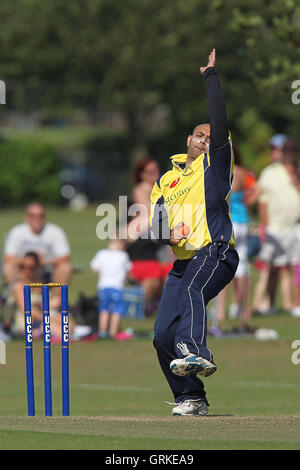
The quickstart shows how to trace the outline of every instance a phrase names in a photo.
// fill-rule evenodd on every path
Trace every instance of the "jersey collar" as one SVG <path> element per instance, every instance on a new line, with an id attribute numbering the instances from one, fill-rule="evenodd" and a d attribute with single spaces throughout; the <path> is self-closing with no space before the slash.
<path id="1" fill-rule="evenodd" d="M 185 169 L 185 165 L 187 158 L 187 154 L 176 154 L 171 157 L 170 158 L 172 162 L 174 170 L 176 168 L 183 172 Z M 190 167 L 194 166 L 195 162 L 203 159 L 205 154 L 201 154 L 188 166 Z M 200 159 L 198 158 L 201 157 Z"/>

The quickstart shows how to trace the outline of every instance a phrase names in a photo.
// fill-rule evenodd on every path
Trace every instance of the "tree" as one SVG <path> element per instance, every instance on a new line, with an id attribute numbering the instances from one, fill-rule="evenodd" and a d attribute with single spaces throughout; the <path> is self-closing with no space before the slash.
<path id="1" fill-rule="evenodd" d="M 133 160 L 147 152 L 148 136 L 153 129 L 152 115 L 162 104 L 168 112 L 167 126 L 164 130 L 170 138 L 170 150 L 183 144 L 186 133 L 198 122 L 208 120 L 206 96 L 199 70 L 212 47 L 217 48 L 217 65 L 226 97 L 230 127 L 238 143 L 244 142 L 249 161 L 264 149 L 265 143 L 272 132 L 287 132 L 296 137 L 299 121 L 298 108 L 291 103 L 291 82 L 300 77 L 300 8 L 295 0 L 255 0 L 251 2 L 244 0 L 176 0 L 164 2 L 157 0 L 123 0 L 119 3 L 108 0 L 78 0 L 71 2 L 56 0 L 45 2 L 38 0 L 17 0 L 13 2 L 0 2 L 0 12 L 2 23 L 0 34 L 0 75 L 8 84 L 8 106 L 20 110 L 34 110 L 46 115 L 72 115 L 76 109 L 84 109 L 94 118 L 101 109 L 118 110 L 124 117 Z"/>

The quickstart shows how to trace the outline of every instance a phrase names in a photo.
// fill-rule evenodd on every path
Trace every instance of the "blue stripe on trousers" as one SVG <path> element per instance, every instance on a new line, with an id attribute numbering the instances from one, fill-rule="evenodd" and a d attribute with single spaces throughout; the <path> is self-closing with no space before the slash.
<path id="1" fill-rule="evenodd" d="M 170 273 L 163 292 L 155 325 L 154 342 L 161 368 L 170 386 L 176 401 L 194 398 L 205 397 L 203 382 L 195 376 L 179 377 L 173 374 L 169 368 L 170 362 L 177 357 L 183 357 L 182 348 L 178 348 L 177 344 L 181 345 L 185 344 L 190 352 L 212 360 L 212 356 L 206 345 L 207 322 L 206 315 L 206 305 L 213 298 L 232 280 L 238 265 L 238 256 L 236 251 L 226 243 L 216 243 L 200 249 L 192 260 L 177 260 Z"/>

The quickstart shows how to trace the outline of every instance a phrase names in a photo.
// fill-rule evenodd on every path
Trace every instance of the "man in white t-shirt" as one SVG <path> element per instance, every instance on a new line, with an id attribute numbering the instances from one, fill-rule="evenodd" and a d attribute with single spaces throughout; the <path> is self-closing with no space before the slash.
<path id="1" fill-rule="evenodd" d="M 90 264 L 91 269 L 99 275 L 98 280 L 97 287 L 99 306 L 99 338 L 105 338 L 110 337 L 115 339 L 119 331 L 121 318 L 125 313 L 122 291 L 128 274 L 131 268 L 130 258 L 125 250 L 125 242 L 122 240 L 110 240 L 107 249 L 102 249 L 96 253 Z"/>
<path id="2" fill-rule="evenodd" d="M 39 256 L 40 262 L 43 267 L 51 270 L 51 282 L 69 283 L 72 271 L 70 246 L 65 233 L 60 227 L 52 223 L 46 221 L 45 208 L 39 203 L 33 201 L 26 209 L 24 223 L 14 226 L 8 234 L 5 242 L 4 253 L 3 275 L 7 282 L 12 282 L 19 277 L 20 268 L 23 258 L 27 252 L 36 252 Z"/>

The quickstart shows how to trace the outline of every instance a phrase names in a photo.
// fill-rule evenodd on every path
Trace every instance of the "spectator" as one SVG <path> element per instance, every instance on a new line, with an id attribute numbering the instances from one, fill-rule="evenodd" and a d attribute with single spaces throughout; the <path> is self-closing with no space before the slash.
<path id="1" fill-rule="evenodd" d="M 36 282 L 41 282 L 41 266 L 38 254 L 34 252 L 27 252 L 19 266 L 18 277 L 11 285 L 11 292 L 12 302 L 15 312 L 12 324 L 12 333 L 17 336 L 24 336 L 24 300 L 23 289 L 24 285 Z M 42 294 L 40 288 L 34 288 L 31 293 L 31 306 L 33 330 L 33 337 L 40 337 L 42 333 Z M 60 338 L 61 334 L 61 321 L 59 311 L 53 311 L 51 314 L 51 336 L 54 338 Z"/>
<path id="2" fill-rule="evenodd" d="M 51 279 L 52 282 L 69 283 L 71 276 L 72 269 L 71 262 L 70 247 L 66 236 L 63 230 L 55 224 L 46 221 L 46 216 L 44 207 L 39 202 L 32 202 L 26 209 L 24 223 L 17 225 L 10 230 L 5 243 L 4 252 L 4 256 L 3 273 L 5 281 L 9 283 L 17 279 L 20 274 L 20 264 L 26 252 L 31 251 L 38 253 L 41 266 L 45 274 L 50 271 Z M 56 288 L 51 303 L 51 308 L 59 308 L 60 304 L 60 291 Z"/>
<path id="3" fill-rule="evenodd" d="M 270 312 L 274 311 L 276 298 L 277 278 L 281 278 L 282 306 L 294 316 L 300 316 L 299 300 L 296 296 L 296 287 L 294 282 L 296 271 L 296 267 L 299 261 L 300 249 L 296 231 L 296 225 L 300 215 L 300 179 L 298 163 L 295 152 L 284 151 L 284 145 L 287 141 L 286 137 L 281 150 L 281 159 L 274 162 L 263 170 L 259 178 L 258 185 L 264 191 L 259 199 L 259 211 L 263 244 L 259 256 L 263 263 L 260 278 L 255 290 L 254 301 L 254 308 L 259 309 L 259 304 L 262 300 L 265 289 L 268 287 L 270 306 Z"/>
<path id="4" fill-rule="evenodd" d="M 158 165 L 156 161 L 150 158 L 144 158 L 137 163 L 135 168 L 133 177 L 135 185 L 133 191 L 133 199 L 135 203 L 144 204 L 150 212 L 150 204 L 149 200 L 154 183 L 158 179 L 160 175 L 160 171 Z"/>
<path id="5" fill-rule="evenodd" d="M 271 264 L 268 268 L 262 260 L 258 258 L 254 264 L 254 266 L 259 272 L 259 277 L 254 290 L 253 301 L 253 309 L 254 313 L 272 313 L 273 307 L 271 308 L 270 292 L 275 292 L 277 287 L 277 270 Z M 269 140 L 270 156 L 271 165 L 282 161 L 283 154 L 283 149 L 288 137 L 284 134 L 276 134 Z M 259 227 L 261 242 L 265 242 L 265 226 L 263 222 Z M 259 212 L 259 220 L 265 220 L 264 205 L 259 204 L 258 208 Z M 262 192 L 260 187 L 260 193 Z"/>
<path id="6" fill-rule="evenodd" d="M 296 161 L 297 171 L 299 171 L 299 162 L 298 158 L 299 146 L 297 142 L 290 138 L 288 138 L 285 143 L 283 149 L 284 155 L 291 156 L 292 160 Z M 300 260 L 299 258 L 293 277 L 292 288 L 295 301 L 295 304 L 300 305 Z M 300 217 L 296 224 L 296 229 L 297 237 L 300 244 L 300 234 L 299 230 L 300 226 Z M 293 309 L 294 316 L 300 316 L 300 309 Z"/>
<path id="7" fill-rule="evenodd" d="M 276 134 L 269 140 L 270 154 L 270 159 L 272 163 L 281 162 L 283 157 L 284 150 L 284 146 L 288 139 L 288 137 L 284 134 Z"/>
<path id="8" fill-rule="evenodd" d="M 91 269 L 99 276 L 97 285 L 99 305 L 99 330 L 98 332 L 99 338 L 106 338 L 125 339 L 124 337 L 119 338 L 121 319 L 125 313 L 124 304 L 122 296 L 122 290 L 129 271 L 131 268 L 131 263 L 128 255 L 125 250 L 125 241 L 116 239 L 118 240 L 110 240 L 107 249 L 103 249 L 97 252 L 93 258 L 90 264 Z"/>
<path id="9" fill-rule="evenodd" d="M 145 293 L 146 315 L 150 315 L 156 307 L 163 287 L 163 282 L 172 266 L 170 262 L 172 255 L 169 247 L 162 247 L 156 240 L 151 240 L 149 226 L 150 204 L 150 196 L 154 183 L 159 177 L 160 173 L 158 165 L 156 161 L 149 158 L 145 158 L 138 163 L 134 171 L 134 178 L 135 186 L 133 190 L 133 203 L 140 204 L 147 209 L 139 216 L 140 230 L 140 236 L 135 239 L 129 238 L 129 242 L 127 250 L 132 262 L 132 277 L 140 283 Z M 162 254 L 164 258 L 165 263 L 159 258 Z M 134 220 L 129 223 L 129 230 L 132 223 Z"/>

